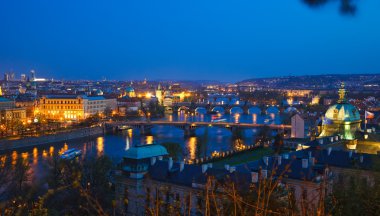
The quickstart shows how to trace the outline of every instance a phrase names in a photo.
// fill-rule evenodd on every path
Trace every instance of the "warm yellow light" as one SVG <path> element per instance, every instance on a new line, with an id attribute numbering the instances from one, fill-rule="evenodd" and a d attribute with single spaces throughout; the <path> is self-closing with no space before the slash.
<path id="1" fill-rule="evenodd" d="M 193 160 L 196 158 L 196 154 L 197 138 L 195 137 L 190 137 L 188 145 L 189 155 L 190 159 Z"/>
<path id="2" fill-rule="evenodd" d="M 154 141 L 154 137 L 152 136 L 146 136 L 146 144 L 153 144 Z"/>
<path id="3" fill-rule="evenodd" d="M 151 98 L 152 96 L 153 95 L 149 92 L 147 92 L 145 96 L 147 99 Z"/>
<path id="4" fill-rule="evenodd" d="M 104 149 L 104 138 L 102 137 L 98 137 L 97 140 L 97 148 L 98 156 L 99 156 L 103 155 Z"/>

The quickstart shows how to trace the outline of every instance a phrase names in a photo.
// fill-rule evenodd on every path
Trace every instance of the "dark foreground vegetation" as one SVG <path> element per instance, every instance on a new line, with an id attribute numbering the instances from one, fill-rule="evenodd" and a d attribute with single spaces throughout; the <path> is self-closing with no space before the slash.
<path id="1" fill-rule="evenodd" d="M 150 200 L 151 205 L 146 205 L 145 211 L 147 215 L 188 215 L 192 212 L 198 215 L 380 215 L 380 185 L 379 178 L 374 178 L 374 181 L 369 182 L 356 176 L 347 176 L 343 178 L 337 178 L 332 190 L 327 192 L 327 182 L 321 182 L 318 195 L 312 201 L 304 199 L 296 200 L 294 190 L 281 183 L 287 172 L 275 176 L 273 172 L 267 179 L 261 179 L 258 184 L 252 184 L 246 189 L 237 183 L 228 179 L 221 181 L 209 177 L 204 189 L 196 191 L 190 190 L 183 192 L 187 195 L 182 200 L 175 196 L 176 192 L 169 188 L 162 187 L 149 189 L 156 192 L 154 197 L 151 193 L 146 193 L 146 200 Z M 1 188 L 0 195 L 1 200 L 0 209 L 2 215 L 120 215 L 124 213 L 118 210 L 115 199 L 115 191 L 111 176 L 112 164 L 109 158 L 104 156 L 82 161 L 78 160 L 68 161 L 54 157 L 47 162 L 48 172 L 43 182 L 36 182 L 31 180 L 30 164 L 21 157 L 12 163 L 4 159 L 1 160 L 0 179 Z M 190 202 L 191 196 L 198 197 L 195 207 Z M 128 204 L 129 200 L 125 200 L 125 204 Z"/>

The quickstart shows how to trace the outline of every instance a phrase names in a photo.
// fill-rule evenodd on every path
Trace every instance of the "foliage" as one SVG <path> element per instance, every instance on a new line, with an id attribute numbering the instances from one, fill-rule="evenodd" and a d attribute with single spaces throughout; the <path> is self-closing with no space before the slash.
<path id="1" fill-rule="evenodd" d="M 113 110 L 112 109 L 111 107 L 107 106 L 104 110 L 104 112 L 103 112 L 106 117 L 111 117 L 112 115 Z"/>
<path id="2" fill-rule="evenodd" d="M 333 193 L 329 197 L 327 201 L 327 208 L 331 209 L 332 215 L 345 215 L 349 216 L 364 215 L 380 215 L 380 182 L 378 174 L 372 179 L 367 179 L 360 175 L 346 176 L 340 176 L 338 181 L 334 186 Z"/>

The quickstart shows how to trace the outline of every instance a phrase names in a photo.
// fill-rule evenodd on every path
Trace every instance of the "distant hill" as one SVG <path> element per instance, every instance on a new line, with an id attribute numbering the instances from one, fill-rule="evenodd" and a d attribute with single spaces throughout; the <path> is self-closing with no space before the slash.
<path id="1" fill-rule="evenodd" d="M 278 88 L 307 89 L 326 89 L 337 88 L 341 82 L 345 82 L 347 88 L 366 87 L 373 87 L 378 88 L 380 85 L 380 73 L 378 74 L 338 74 L 316 75 L 294 76 L 279 77 L 265 78 L 256 78 L 244 80 L 237 83 L 237 84 L 242 85 L 247 85 L 249 84 L 264 87 Z"/>

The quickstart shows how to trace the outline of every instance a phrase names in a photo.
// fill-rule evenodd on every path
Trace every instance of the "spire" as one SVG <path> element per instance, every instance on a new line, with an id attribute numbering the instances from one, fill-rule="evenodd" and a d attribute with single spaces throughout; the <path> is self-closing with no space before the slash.
<path id="1" fill-rule="evenodd" d="M 161 90 L 161 86 L 159 82 L 157 90 Z"/>
<path id="2" fill-rule="evenodd" d="M 346 102 L 345 95 L 346 95 L 346 91 L 344 82 L 342 82 L 339 90 L 338 91 L 339 98 L 338 103 L 342 103 Z"/>

